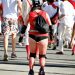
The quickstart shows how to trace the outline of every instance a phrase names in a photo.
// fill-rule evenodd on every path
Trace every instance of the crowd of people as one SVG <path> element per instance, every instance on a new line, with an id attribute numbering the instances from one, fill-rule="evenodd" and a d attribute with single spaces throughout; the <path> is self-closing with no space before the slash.
<path id="1" fill-rule="evenodd" d="M 6 61 L 8 61 L 8 40 L 11 35 L 12 39 L 12 49 L 11 58 L 16 58 L 17 56 L 15 52 L 16 46 L 16 39 L 18 32 L 19 34 L 19 40 L 18 38 L 19 45 L 24 45 L 26 49 L 27 54 L 27 58 L 29 61 L 29 71 L 28 75 L 34 75 L 34 69 L 33 71 L 34 65 L 36 56 L 37 57 L 39 57 L 39 65 L 40 63 L 39 75 L 45 75 L 44 66 L 45 68 L 46 59 L 46 55 L 47 49 L 49 44 L 55 44 L 54 48 L 59 50 L 61 50 L 55 53 L 58 54 L 64 54 L 64 44 L 65 42 L 69 49 L 69 47 L 70 47 L 72 51 L 72 55 L 74 55 L 75 53 L 75 20 L 75 1 L 73 0 L 40 0 L 0 0 L 0 35 L 3 35 L 4 37 L 4 56 L 3 60 Z M 43 32 L 41 28 L 35 28 L 36 24 L 37 26 L 38 24 L 42 24 L 46 26 L 44 31 Z M 57 46 L 58 43 L 58 48 Z"/>

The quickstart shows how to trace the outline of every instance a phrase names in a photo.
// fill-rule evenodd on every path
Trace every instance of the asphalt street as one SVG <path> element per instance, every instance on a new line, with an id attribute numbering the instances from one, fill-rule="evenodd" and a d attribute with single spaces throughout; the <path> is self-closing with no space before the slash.
<path id="1" fill-rule="evenodd" d="M 3 43 L 3 36 L 0 36 L 0 75 L 28 75 L 29 68 L 28 64 L 28 60 L 27 60 L 25 47 L 23 45 L 22 47 L 18 45 L 18 41 L 16 44 L 16 50 L 17 58 L 13 59 L 11 57 L 11 53 L 12 51 L 11 46 L 12 48 L 11 41 L 11 36 L 9 39 L 9 48 L 8 49 L 9 61 L 3 61 L 3 50 L 4 50 L 3 46 L 4 48 Z M 75 55 L 71 55 L 71 49 L 64 48 L 64 55 L 58 55 L 56 54 L 57 50 L 51 50 L 49 47 L 47 51 L 47 56 L 45 69 L 46 75 L 75 75 Z M 39 64 L 39 60 L 37 57 L 34 68 L 35 75 L 38 75 L 39 68 L 40 68 Z M 18 37 L 17 38 L 18 40 Z"/>

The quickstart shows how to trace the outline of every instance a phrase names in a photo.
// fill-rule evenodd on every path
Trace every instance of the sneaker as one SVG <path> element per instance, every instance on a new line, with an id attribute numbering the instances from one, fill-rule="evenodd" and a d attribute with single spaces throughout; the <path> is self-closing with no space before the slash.
<path id="1" fill-rule="evenodd" d="M 6 54 L 4 54 L 4 58 L 3 61 L 8 61 L 8 55 Z"/>
<path id="2" fill-rule="evenodd" d="M 44 69 L 40 68 L 39 73 L 39 75 L 45 75 Z"/>
<path id="3" fill-rule="evenodd" d="M 11 58 L 16 58 L 17 57 L 16 54 L 12 53 L 11 56 Z"/>
<path id="4" fill-rule="evenodd" d="M 28 74 L 29 75 L 34 75 L 34 71 L 32 70 L 30 70 Z"/>
<path id="5" fill-rule="evenodd" d="M 65 54 L 61 51 L 55 53 L 58 54 L 62 55 Z"/>

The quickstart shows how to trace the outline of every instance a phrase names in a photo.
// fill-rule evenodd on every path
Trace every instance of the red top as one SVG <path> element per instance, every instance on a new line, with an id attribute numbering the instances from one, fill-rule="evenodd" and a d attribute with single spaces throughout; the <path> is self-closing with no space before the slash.
<path id="1" fill-rule="evenodd" d="M 35 19 L 38 15 L 39 14 L 44 17 L 46 21 L 48 24 L 49 26 L 50 24 L 50 19 L 45 15 L 48 14 L 44 11 L 40 10 L 40 12 L 35 12 L 37 11 L 30 12 L 29 16 L 30 28 L 30 34 L 42 36 L 46 35 L 44 36 L 48 36 L 48 33 L 44 34 L 39 35 L 41 34 L 34 29 L 35 23 L 34 25 L 35 20 L 34 22 Z M 31 31 L 34 30 L 36 31 Z M 38 14 L 37 15 L 37 13 L 38 13 Z"/>

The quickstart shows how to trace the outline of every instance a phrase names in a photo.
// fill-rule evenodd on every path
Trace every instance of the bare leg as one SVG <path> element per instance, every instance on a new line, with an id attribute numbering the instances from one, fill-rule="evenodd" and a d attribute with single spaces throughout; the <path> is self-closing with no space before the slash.
<path id="1" fill-rule="evenodd" d="M 11 58 L 16 58 L 17 57 L 15 52 L 16 44 L 16 33 L 15 33 L 13 34 L 12 35 L 12 51 Z"/>
<path id="2" fill-rule="evenodd" d="M 2 60 L 7 61 L 8 61 L 8 51 L 7 53 L 8 45 L 8 35 L 4 35 L 4 59 Z"/>
<path id="3" fill-rule="evenodd" d="M 29 38 L 30 51 L 30 53 L 34 53 L 35 55 L 36 51 L 36 43 L 33 39 Z M 34 63 L 35 63 L 35 59 L 36 58 L 32 57 L 32 55 L 30 55 L 29 64 L 29 68 L 32 69 L 33 69 Z"/>
<path id="4" fill-rule="evenodd" d="M 29 65 L 29 70 L 30 68 L 29 73 L 29 75 L 32 75 L 30 74 L 34 75 L 34 70 L 33 69 L 35 61 L 36 53 L 36 43 L 33 39 L 29 38 L 29 40 L 30 52 Z"/>
<path id="5" fill-rule="evenodd" d="M 27 58 L 29 61 L 30 51 L 29 45 L 26 45 L 26 46 Z"/>
<path id="6" fill-rule="evenodd" d="M 48 39 L 45 39 L 39 42 L 39 60 L 40 66 L 39 75 L 45 75 L 44 66 L 45 68 L 46 58 L 46 54 L 48 43 Z"/>
<path id="7" fill-rule="evenodd" d="M 38 44 L 37 42 L 36 49 L 36 58 L 40 57 L 39 56 L 39 51 Z"/>
<path id="8" fill-rule="evenodd" d="M 16 33 L 12 34 L 12 53 L 15 53 L 16 43 Z"/>
<path id="9" fill-rule="evenodd" d="M 8 44 L 8 35 L 4 35 L 4 54 L 6 55 L 7 54 Z"/>
<path id="10" fill-rule="evenodd" d="M 38 57 L 41 59 L 39 60 L 40 64 L 40 66 L 44 68 L 45 64 L 45 57 L 47 49 L 48 41 L 48 39 L 45 39 L 40 42 L 39 43 L 39 55 L 42 55 Z"/>

